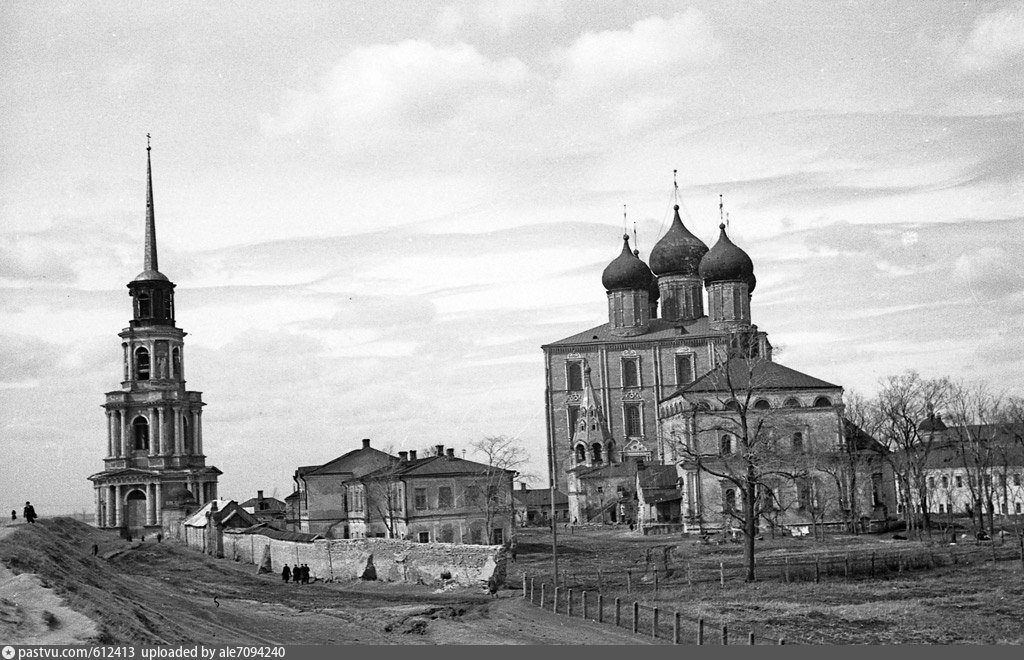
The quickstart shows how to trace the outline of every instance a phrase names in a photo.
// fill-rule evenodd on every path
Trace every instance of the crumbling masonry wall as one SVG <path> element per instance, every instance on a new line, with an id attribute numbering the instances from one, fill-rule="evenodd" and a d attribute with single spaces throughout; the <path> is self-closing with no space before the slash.
<path id="1" fill-rule="evenodd" d="M 357 579 L 363 576 L 371 560 L 378 580 L 433 584 L 449 579 L 465 586 L 486 585 L 492 576 L 501 584 L 505 581 L 507 554 L 503 546 L 491 546 L 439 543 L 422 543 L 378 538 L 317 540 L 312 542 L 283 541 L 256 534 L 242 534 L 225 530 L 223 536 L 223 552 L 225 558 L 259 565 L 268 547 L 273 572 L 279 574 L 285 565 L 307 564 L 313 578 L 325 580 Z"/>

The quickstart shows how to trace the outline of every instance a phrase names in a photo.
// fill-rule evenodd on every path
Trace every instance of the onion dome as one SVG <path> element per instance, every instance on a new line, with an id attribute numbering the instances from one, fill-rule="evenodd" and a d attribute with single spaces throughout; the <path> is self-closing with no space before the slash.
<path id="1" fill-rule="evenodd" d="M 928 417 L 919 424 L 918 430 L 922 432 L 939 432 L 946 431 L 947 427 L 941 418 L 941 414 L 937 415 L 930 411 Z"/>
<path id="2" fill-rule="evenodd" d="M 648 297 L 649 302 L 656 302 L 660 297 L 660 291 L 657 280 L 652 271 L 651 276 L 651 283 L 648 289 L 649 296 Z M 634 249 L 633 253 L 639 260 L 639 250 Z"/>
<path id="3" fill-rule="evenodd" d="M 679 205 L 674 205 L 674 218 L 667 232 L 657 243 L 651 252 L 650 259 L 650 266 L 653 273 L 658 276 L 675 274 L 697 276 L 701 260 L 708 251 L 707 245 L 687 229 L 682 223 L 679 212 Z"/>
<path id="4" fill-rule="evenodd" d="M 604 270 L 602 276 L 602 283 L 607 291 L 622 290 L 647 290 L 651 282 L 651 269 L 631 251 L 628 241 L 628 234 L 623 234 L 624 243 L 622 251 Z"/>
<path id="5" fill-rule="evenodd" d="M 712 248 L 704 255 L 699 264 L 699 274 L 704 280 L 706 286 L 714 282 L 742 280 L 748 284 L 748 292 L 753 292 L 756 285 L 756 278 L 753 271 L 753 265 L 750 257 L 730 240 L 726 233 L 724 224 L 720 224 L 720 235 L 718 240 Z"/>

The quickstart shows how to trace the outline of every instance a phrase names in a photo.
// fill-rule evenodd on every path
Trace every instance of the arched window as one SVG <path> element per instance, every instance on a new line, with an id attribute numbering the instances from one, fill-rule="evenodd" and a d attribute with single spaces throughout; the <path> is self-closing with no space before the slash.
<path id="1" fill-rule="evenodd" d="M 625 408 L 626 416 L 626 435 L 632 437 L 640 436 L 642 434 L 640 409 L 639 406 L 634 405 L 630 405 Z"/>
<path id="2" fill-rule="evenodd" d="M 803 437 L 802 432 L 795 432 L 792 437 L 792 450 L 798 453 L 802 453 L 804 449 L 803 444 Z"/>
<path id="3" fill-rule="evenodd" d="M 150 377 L 150 356 L 148 350 L 145 348 L 140 347 L 135 351 L 136 363 L 136 376 L 138 380 L 148 380 Z"/>
<path id="4" fill-rule="evenodd" d="M 133 427 L 134 447 L 135 450 L 148 450 L 149 446 L 149 426 L 148 421 L 145 417 L 139 416 L 133 420 L 132 427 Z"/>
<path id="5" fill-rule="evenodd" d="M 769 401 L 765 399 L 759 399 L 754 405 L 754 409 L 759 410 L 767 410 L 771 408 Z"/>
<path id="6" fill-rule="evenodd" d="M 725 409 L 732 411 L 740 411 L 740 404 L 736 400 L 731 399 L 725 403 Z"/>
<path id="7" fill-rule="evenodd" d="M 571 362 L 567 364 L 567 378 L 568 390 L 573 391 L 578 391 L 583 389 L 582 369 L 580 362 Z"/>
<path id="8" fill-rule="evenodd" d="M 614 440 L 609 440 L 606 445 L 606 449 L 607 461 L 610 463 L 616 462 L 614 458 L 616 445 Z"/>
<path id="9" fill-rule="evenodd" d="M 591 448 L 592 454 L 592 462 L 596 464 L 596 463 L 600 463 L 603 461 L 602 454 L 602 447 L 600 443 L 593 443 Z"/>
<path id="10" fill-rule="evenodd" d="M 152 317 L 152 301 L 148 293 L 143 292 L 138 295 L 137 300 L 138 302 L 139 318 L 148 318 Z"/>
<path id="11" fill-rule="evenodd" d="M 177 379 L 181 377 L 181 360 L 180 349 L 176 347 L 172 352 L 172 369 L 171 378 Z"/>
<path id="12" fill-rule="evenodd" d="M 736 494 L 734 489 L 730 488 L 724 491 L 723 506 L 725 512 L 731 512 L 735 511 L 736 505 Z"/>
<path id="13" fill-rule="evenodd" d="M 622 383 L 623 387 L 637 387 L 639 384 L 638 361 L 636 358 L 622 358 Z"/>
<path id="14" fill-rule="evenodd" d="M 786 399 L 784 403 L 784 407 L 789 408 L 797 408 L 801 407 L 798 399 L 793 397 Z"/>
<path id="15" fill-rule="evenodd" d="M 815 399 L 814 403 L 814 407 L 831 407 L 833 402 L 827 397 L 822 396 Z"/>
<path id="16" fill-rule="evenodd" d="M 586 460 L 586 450 L 585 445 L 581 443 L 576 448 L 576 461 L 579 463 L 584 463 Z"/>
<path id="17" fill-rule="evenodd" d="M 696 408 L 700 411 L 704 412 L 708 412 L 712 410 L 712 405 L 707 401 L 701 401 L 696 404 Z"/>
<path id="18" fill-rule="evenodd" d="M 732 454 L 732 438 L 728 435 L 723 435 L 720 440 L 720 454 L 724 456 Z"/>

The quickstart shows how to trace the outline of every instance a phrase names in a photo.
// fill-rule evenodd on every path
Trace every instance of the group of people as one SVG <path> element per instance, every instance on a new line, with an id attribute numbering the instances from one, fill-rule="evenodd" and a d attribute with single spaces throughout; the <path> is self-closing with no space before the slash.
<path id="1" fill-rule="evenodd" d="M 307 564 L 296 565 L 293 570 L 286 564 L 282 570 L 281 577 L 286 584 L 291 580 L 294 583 L 308 584 L 310 580 L 310 570 Z"/>
<path id="2" fill-rule="evenodd" d="M 26 501 L 23 511 L 23 517 L 26 522 L 33 523 L 38 517 L 34 508 L 29 501 Z M 17 514 L 16 510 L 11 510 L 11 521 L 17 521 Z"/>

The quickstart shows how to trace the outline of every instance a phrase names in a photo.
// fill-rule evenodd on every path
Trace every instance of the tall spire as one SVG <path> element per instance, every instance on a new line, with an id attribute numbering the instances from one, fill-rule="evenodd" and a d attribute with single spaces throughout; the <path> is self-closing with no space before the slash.
<path id="1" fill-rule="evenodd" d="M 150 134 L 147 132 L 147 195 L 146 218 L 145 240 L 144 271 L 159 271 L 158 264 L 156 240 L 152 177 Z"/>

